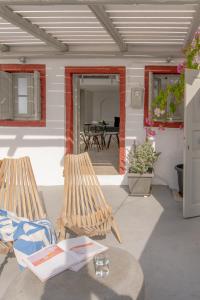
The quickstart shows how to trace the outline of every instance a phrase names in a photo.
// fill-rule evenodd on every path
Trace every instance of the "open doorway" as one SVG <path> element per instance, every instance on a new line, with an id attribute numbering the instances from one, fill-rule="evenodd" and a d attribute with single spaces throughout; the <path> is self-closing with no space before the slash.
<path id="1" fill-rule="evenodd" d="M 88 151 L 96 173 L 98 175 L 115 175 L 124 173 L 125 165 L 125 67 L 74 67 L 66 68 L 65 70 L 66 78 L 66 123 L 67 153 L 79 153 Z"/>
<path id="2" fill-rule="evenodd" d="M 73 131 L 74 137 L 73 152 L 76 153 L 87 151 L 91 159 L 96 174 L 101 175 L 117 175 L 119 171 L 118 169 L 119 165 L 119 128 L 120 124 L 119 109 L 119 76 L 116 74 L 81 74 L 79 75 L 73 74 L 73 88 L 74 92 L 73 103 L 73 113 L 74 127 Z"/>

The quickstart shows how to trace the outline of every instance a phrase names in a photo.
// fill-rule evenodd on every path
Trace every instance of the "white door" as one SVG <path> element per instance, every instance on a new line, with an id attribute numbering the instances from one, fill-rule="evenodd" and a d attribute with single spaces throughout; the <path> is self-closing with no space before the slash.
<path id="1" fill-rule="evenodd" d="M 189 217 L 200 216 L 200 71 L 194 70 L 186 70 L 185 75 L 186 84 L 185 89 L 185 111 L 184 134 L 185 139 L 184 160 L 184 190 L 183 211 L 183 215 L 185 218 Z"/>

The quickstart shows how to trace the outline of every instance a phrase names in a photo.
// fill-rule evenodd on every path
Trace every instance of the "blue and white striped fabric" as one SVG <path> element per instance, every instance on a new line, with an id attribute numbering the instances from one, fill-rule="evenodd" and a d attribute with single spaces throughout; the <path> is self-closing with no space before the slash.
<path id="1" fill-rule="evenodd" d="M 22 218 L 17 217 L 14 213 L 4 210 L 0 210 L 0 240 L 5 241 L 3 242 L 13 241 L 13 246 L 16 257 L 19 264 L 22 268 L 26 267 L 25 263 L 23 260 L 23 258 L 34 253 L 47 245 L 56 243 L 56 237 L 55 232 L 52 225 L 49 221 L 45 219 L 33 221 L 29 221 L 28 219 Z"/>

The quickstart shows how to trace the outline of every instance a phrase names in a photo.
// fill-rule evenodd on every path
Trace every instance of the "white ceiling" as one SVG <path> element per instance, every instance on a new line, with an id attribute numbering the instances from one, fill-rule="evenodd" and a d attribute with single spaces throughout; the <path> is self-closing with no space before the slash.
<path id="1" fill-rule="evenodd" d="M 104 20 L 106 24 L 101 21 L 91 9 L 90 5 L 30 5 L 12 5 L 8 6 L 12 11 L 23 19 L 27 20 L 39 28 L 44 30 L 50 36 L 64 44 L 68 44 L 68 52 L 60 51 L 51 46 L 39 37 L 32 34 L 19 25 L 18 27 L 15 22 L 10 21 L 1 14 L 1 3 L 0 6 L 0 45 L 4 44 L 9 46 L 9 51 L 4 52 L 0 52 L 0 58 L 6 57 L 27 56 L 58 56 L 56 57 L 81 55 L 89 56 L 93 55 L 100 56 L 126 56 L 128 52 L 137 55 L 166 55 L 174 57 L 181 55 L 183 49 L 191 39 L 191 37 L 198 28 L 200 22 L 199 5 L 195 4 L 182 4 L 178 5 L 160 4 L 115 5 L 112 4 L 101 6 L 105 13 Z M 120 50 L 120 43 L 123 43 L 126 47 L 126 51 Z M 99 4 L 94 4 L 95 7 L 99 8 Z M 111 30 L 106 26 L 111 26 Z M 114 33 L 113 39 L 112 29 Z"/>

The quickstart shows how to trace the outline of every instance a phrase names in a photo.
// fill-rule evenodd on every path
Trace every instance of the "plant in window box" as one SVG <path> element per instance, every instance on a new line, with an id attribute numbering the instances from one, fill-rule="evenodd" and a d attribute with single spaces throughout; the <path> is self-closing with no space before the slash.
<path id="1" fill-rule="evenodd" d="M 179 80 L 175 82 L 167 85 L 166 89 L 160 91 L 153 101 L 151 107 L 152 119 L 156 121 L 162 120 L 165 121 L 172 119 L 179 105 L 183 102 L 184 96 L 184 89 L 185 81 L 184 70 L 185 68 L 194 69 L 200 69 L 200 32 L 198 31 L 195 35 L 193 40 L 190 46 L 184 51 L 186 59 L 185 63 L 179 64 L 176 71 L 180 74 Z"/>
<path id="2" fill-rule="evenodd" d="M 160 120 L 167 121 L 172 120 L 174 119 L 174 115 L 179 105 L 183 102 L 184 88 L 184 75 L 185 74 L 181 73 L 179 79 L 168 84 L 165 90 L 161 90 L 152 102 L 152 116 L 153 120 L 158 121 L 162 121 Z"/>
<path id="3" fill-rule="evenodd" d="M 133 146 L 128 155 L 128 183 L 131 196 L 132 195 L 138 196 L 142 196 L 149 195 L 150 193 L 151 184 L 153 176 L 154 176 L 153 171 L 154 165 L 158 158 L 160 154 L 160 153 L 156 152 L 151 142 L 147 141 L 142 144 L 138 145 L 133 145 Z"/>

